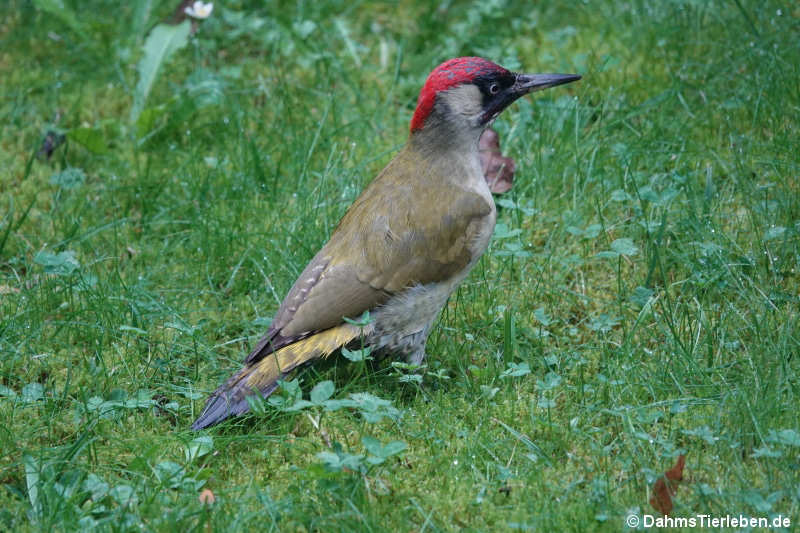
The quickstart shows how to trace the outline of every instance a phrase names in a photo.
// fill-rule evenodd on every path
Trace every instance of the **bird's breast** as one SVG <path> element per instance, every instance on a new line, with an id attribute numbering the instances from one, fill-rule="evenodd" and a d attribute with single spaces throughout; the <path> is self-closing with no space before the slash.
<path id="1" fill-rule="evenodd" d="M 495 226 L 496 212 L 492 201 L 492 209 L 488 216 L 474 221 L 475 226 L 470 233 L 474 236 L 468 245 L 471 255 L 471 259 L 466 266 L 446 280 L 432 283 L 414 285 L 394 295 L 373 313 L 374 327 L 371 342 L 378 352 L 406 355 L 422 352 L 431 326 L 445 305 L 449 297 L 468 274 L 486 250 Z"/>

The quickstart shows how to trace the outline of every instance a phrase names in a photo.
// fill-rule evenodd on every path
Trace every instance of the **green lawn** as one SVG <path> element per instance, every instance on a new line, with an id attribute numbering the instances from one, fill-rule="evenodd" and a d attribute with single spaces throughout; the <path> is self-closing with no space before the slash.
<path id="1" fill-rule="evenodd" d="M 524 2 L 493 0 L 402 3 L 224 1 L 160 67 L 145 101 L 138 68 L 148 34 L 178 3 L 57 0 L 4 0 L 0 48 L 0 530 L 49 531 L 97 528 L 104 531 L 389 531 L 624 531 L 628 515 L 658 514 L 649 503 L 655 480 L 685 453 L 684 481 L 678 488 L 673 516 L 785 517 L 800 520 L 800 4 L 780 1 Z M 428 367 L 409 374 L 389 365 L 333 359 L 306 372 L 256 413 L 197 434 L 188 429 L 208 393 L 235 370 L 269 322 L 283 296 L 358 193 L 404 143 L 419 90 L 431 67 L 457 55 L 481 55 L 514 70 L 581 73 L 584 80 L 518 101 L 495 124 L 505 153 L 517 161 L 515 185 L 499 202 L 498 228 L 489 250 L 446 307 L 430 338 Z M 47 158 L 40 150 L 47 132 L 67 137 Z M 291 409 L 300 393 L 315 405 Z M 206 488 L 216 497 L 210 506 L 200 501 Z"/>

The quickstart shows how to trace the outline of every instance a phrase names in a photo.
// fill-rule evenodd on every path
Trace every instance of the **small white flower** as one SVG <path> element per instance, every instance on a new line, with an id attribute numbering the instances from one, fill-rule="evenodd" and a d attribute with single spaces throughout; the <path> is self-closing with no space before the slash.
<path id="1" fill-rule="evenodd" d="M 194 2 L 191 6 L 185 8 L 184 11 L 188 16 L 198 19 L 205 19 L 209 17 L 213 9 L 213 2 L 205 3 L 199 0 Z"/>

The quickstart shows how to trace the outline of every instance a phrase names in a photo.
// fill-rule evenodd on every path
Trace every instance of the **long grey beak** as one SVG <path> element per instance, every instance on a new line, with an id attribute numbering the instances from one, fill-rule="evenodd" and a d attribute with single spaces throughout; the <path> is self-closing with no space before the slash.
<path id="1" fill-rule="evenodd" d="M 582 79 L 580 75 L 572 74 L 518 74 L 514 85 L 511 90 L 521 95 L 557 86 Z"/>

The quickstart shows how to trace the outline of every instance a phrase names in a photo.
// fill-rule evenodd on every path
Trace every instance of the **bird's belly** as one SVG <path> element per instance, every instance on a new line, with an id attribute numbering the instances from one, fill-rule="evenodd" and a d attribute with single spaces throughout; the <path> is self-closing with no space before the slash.
<path id="1" fill-rule="evenodd" d="M 418 352 L 424 353 L 424 346 L 431 326 L 458 283 L 448 282 L 414 286 L 393 297 L 373 313 L 374 330 L 369 340 L 376 352 L 382 354 L 394 354 L 402 356 L 411 356 Z"/>

